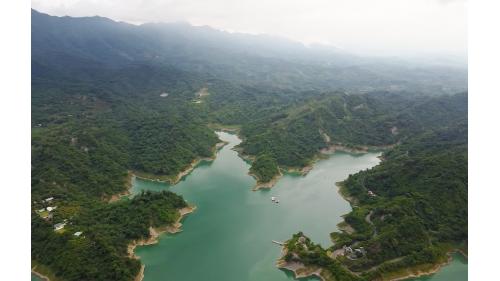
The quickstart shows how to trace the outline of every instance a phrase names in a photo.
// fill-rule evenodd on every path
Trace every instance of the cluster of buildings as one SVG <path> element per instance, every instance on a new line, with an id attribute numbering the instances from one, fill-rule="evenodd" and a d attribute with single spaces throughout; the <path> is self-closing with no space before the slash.
<path id="1" fill-rule="evenodd" d="M 46 207 L 37 210 L 37 211 L 43 219 L 48 220 L 52 219 L 53 217 L 53 211 L 57 209 L 57 206 L 56 206 L 52 204 L 54 199 L 54 197 L 49 197 L 47 198 L 42 200 L 42 204 L 45 205 Z M 63 230 L 66 225 L 67 225 L 68 221 L 67 219 L 64 219 L 63 222 L 57 223 L 53 225 L 54 231 L 59 231 Z M 81 236 L 83 232 L 79 231 L 78 231 L 74 233 L 74 236 L 79 237 Z M 50 204 L 54 206 L 46 206 Z"/>
<path id="2" fill-rule="evenodd" d="M 356 259 L 365 256 L 367 252 L 366 251 L 363 247 L 356 248 L 354 249 L 350 246 L 345 246 L 344 244 L 343 249 L 343 255 L 348 258 L 351 259 Z"/>
<path id="3" fill-rule="evenodd" d="M 45 206 L 47 205 L 51 203 L 54 199 L 54 197 L 50 197 L 43 200 L 42 199 L 42 203 L 44 206 L 43 208 L 37 210 L 37 211 L 40 215 L 42 218 L 47 220 L 52 219 L 53 216 L 52 211 L 56 210 L 57 208 L 57 206 Z M 36 203 L 35 201 L 34 203 Z"/>

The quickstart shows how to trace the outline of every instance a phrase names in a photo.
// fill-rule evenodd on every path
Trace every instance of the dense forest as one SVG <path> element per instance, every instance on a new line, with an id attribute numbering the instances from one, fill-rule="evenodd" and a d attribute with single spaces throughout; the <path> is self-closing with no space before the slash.
<path id="1" fill-rule="evenodd" d="M 37 268 L 48 268 L 51 276 L 63 280 L 133 280 L 140 270 L 140 262 L 127 254 L 127 245 L 134 240 L 149 237 L 149 228 L 167 225 L 175 221 L 179 215 L 176 210 L 186 205 L 182 198 L 170 192 L 141 194 L 130 200 L 122 200 L 111 204 L 107 202 L 112 196 L 126 191 L 129 186 L 129 172 L 140 172 L 173 179 L 196 158 L 211 157 L 218 139 L 214 132 L 207 127 L 199 108 L 194 107 L 192 101 L 201 84 L 190 75 L 167 67 L 153 67 L 145 65 L 133 65 L 117 70 L 106 70 L 89 64 L 93 77 L 88 78 L 81 69 L 75 68 L 72 78 L 57 79 L 60 75 L 52 68 L 45 68 L 43 72 L 32 73 L 32 174 L 32 259 Z M 57 223 L 67 223 L 62 231 L 53 231 Z M 79 237 L 73 235 L 78 232 L 84 232 Z"/>
<path id="2" fill-rule="evenodd" d="M 335 92 L 315 95 L 298 105 L 289 106 L 283 109 L 274 109 L 268 114 L 262 113 L 259 118 L 255 118 L 243 124 L 241 133 L 245 141 L 239 144 L 243 154 L 254 155 L 264 154 L 273 159 L 282 169 L 293 168 L 302 168 L 310 164 L 321 149 L 334 145 L 341 145 L 352 148 L 380 148 L 398 143 L 417 133 L 433 128 L 443 126 L 456 120 L 466 120 L 467 106 L 467 94 L 459 94 L 451 96 L 413 98 L 400 94 L 380 93 L 374 93 L 359 95 L 350 95 Z M 256 174 L 263 179 L 271 179 L 272 175 L 262 175 L 255 169 Z M 254 165 L 258 164 L 257 160 Z"/>
<path id="3" fill-rule="evenodd" d="M 55 232 L 52 224 L 41 218 L 37 213 L 32 213 L 31 227 L 32 231 L 32 258 L 38 263 L 49 267 L 51 274 L 63 280 L 133 280 L 139 272 L 141 266 L 138 260 L 128 256 L 127 249 L 129 243 L 134 240 L 149 238 L 149 228 L 163 226 L 175 222 L 179 215 L 177 209 L 187 206 L 184 200 L 179 196 L 171 192 L 166 191 L 158 193 L 147 192 L 140 194 L 129 200 L 125 200 L 110 204 L 98 201 L 93 201 L 92 205 L 78 210 L 78 206 L 73 206 L 73 211 L 69 205 L 63 205 L 52 219 L 56 221 L 69 217 L 68 225 L 61 232 Z M 53 199 L 58 203 L 64 204 L 64 199 Z M 79 232 L 83 233 L 79 236 L 74 236 Z"/>
<path id="4" fill-rule="evenodd" d="M 334 233 L 335 247 L 326 250 L 307 239 L 306 244 L 315 251 L 297 253 L 302 262 L 323 267 L 338 280 L 374 279 L 402 267 L 442 259 L 447 249 L 467 240 L 467 93 L 448 95 L 466 89 L 466 71 L 459 69 L 424 67 L 409 68 L 400 64 L 377 64 L 338 52 L 323 53 L 286 41 L 280 49 L 255 47 L 256 38 L 249 35 L 236 39 L 226 33 L 179 24 L 149 24 L 134 26 L 98 17 L 88 18 L 53 17 L 32 11 L 31 179 L 32 262 L 60 280 L 133 280 L 140 270 L 140 262 L 128 256 L 127 245 L 135 240 L 149 237 L 149 227 L 167 226 L 178 218 L 177 210 L 187 205 L 181 197 L 169 192 L 139 194 L 131 198 L 109 203 L 111 197 L 128 191 L 130 174 L 138 173 L 172 179 L 198 158 L 211 157 L 218 139 L 211 126 L 235 126 L 243 141 L 237 149 L 253 161 L 249 172 L 261 183 L 269 182 L 283 171 L 302 168 L 313 163 L 321 149 L 336 145 L 354 148 L 385 148 L 384 161 L 377 167 L 351 176 L 342 184 L 344 193 L 356 200 L 357 207 L 344 219 L 357 231 L 353 233 Z M 353 244 L 362 245 L 368 253 L 355 261 L 329 258 L 328 253 L 340 247 Z M 294 246 L 301 233 L 288 242 L 289 253 L 296 251 Z M 62 231 L 53 231 L 57 223 L 67 223 Z M 359 277 L 350 272 L 366 272 Z M 365 222 L 369 214 L 372 224 Z M 366 195 L 372 191 L 377 197 Z"/>
<path id="5" fill-rule="evenodd" d="M 317 255 L 321 256 L 348 247 L 352 249 L 364 249 L 364 253 L 353 258 L 348 255 L 337 257 L 334 261 L 343 265 L 341 269 L 323 263 L 321 259 L 312 259 L 311 254 L 295 251 L 293 238 L 290 243 L 290 253 L 298 252 L 299 260 L 309 265 L 318 265 L 326 269 L 325 275 L 345 274 L 344 268 L 348 269 L 353 277 L 360 272 L 363 279 L 370 280 L 390 277 L 401 269 L 414 268 L 424 269 L 436 263 L 447 261 L 447 252 L 456 248 L 466 252 L 468 232 L 467 214 L 467 123 L 458 121 L 441 128 L 425 131 L 406 140 L 401 144 L 384 153 L 381 164 L 371 169 L 352 175 L 340 184 L 342 192 L 354 203 L 353 211 L 345 216 L 345 222 L 354 229 L 354 233 L 342 232 L 332 233 L 332 238 L 335 243 L 330 249 L 323 249 L 317 245 Z M 291 254 L 284 259 L 292 260 Z"/>
<path id="6" fill-rule="evenodd" d="M 258 182 L 266 183 L 272 180 L 275 176 L 280 174 L 279 168 L 274 158 L 270 155 L 263 153 L 265 154 L 259 154 L 254 160 L 250 169 L 250 173 L 256 177 Z"/>

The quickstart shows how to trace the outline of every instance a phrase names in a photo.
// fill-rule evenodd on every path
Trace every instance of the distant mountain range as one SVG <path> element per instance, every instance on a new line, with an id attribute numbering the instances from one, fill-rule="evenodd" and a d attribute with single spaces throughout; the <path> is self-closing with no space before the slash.
<path id="1" fill-rule="evenodd" d="M 96 68 L 103 70 L 114 70 L 135 65 L 166 66 L 190 73 L 224 80 L 245 85 L 258 85 L 282 89 L 307 90 L 331 90 L 342 89 L 355 92 L 367 92 L 375 90 L 400 91 L 428 94 L 449 94 L 467 90 L 467 67 L 443 66 L 411 63 L 398 59 L 366 58 L 353 55 L 334 48 L 318 45 L 309 47 L 297 42 L 265 35 L 253 35 L 220 31 L 206 26 L 200 27 L 192 26 L 186 23 L 151 23 L 136 25 L 115 21 L 101 17 L 55 17 L 32 10 L 32 79 L 45 79 L 54 74 L 78 77 L 84 72 L 91 76 Z"/>
<path id="2" fill-rule="evenodd" d="M 227 33 L 207 27 L 195 27 L 184 23 L 131 25 L 100 17 L 54 17 L 32 10 L 31 141 L 31 268 L 54 279 L 70 281 L 91 280 L 135 280 L 142 275 L 141 262 L 129 254 L 131 244 L 151 238 L 149 229 L 171 225 L 178 219 L 178 210 L 187 206 L 183 198 L 168 191 L 142 193 L 132 198 L 108 204 L 128 192 L 132 175 L 175 182 L 199 160 L 213 157 L 219 140 L 213 129 L 229 128 L 236 131 L 242 140 L 236 150 L 251 162 L 250 172 L 256 179 L 256 185 L 272 185 L 284 171 L 307 171 L 315 161 L 334 149 L 360 152 L 370 149 L 385 150 L 380 165 L 350 176 L 341 185 L 341 192 L 356 204 L 343 223 L 355 232 L 332 232 L 334 245 L 326 249 L 297 233 L 285 244 L 287 253 L 280 262 L 298 262 L 320 271 L 325 280 L 387 280 L 413 269 L 432 268 L 448 260 L 448 250 L 467 248 L 467 153 L 468 101 L 466 68 L 438 63 L 418 63 L 396 59 L 359 57 L 325 45 L 308 47 L 296 42 L 268 36 Z M 344 247 L 359 247 L 362 256 L 331 258 L 330 254 Z M 65 231 L 53 231 L 63 223 Z M 331 215 L 326 212 L 317 222 Z"/>

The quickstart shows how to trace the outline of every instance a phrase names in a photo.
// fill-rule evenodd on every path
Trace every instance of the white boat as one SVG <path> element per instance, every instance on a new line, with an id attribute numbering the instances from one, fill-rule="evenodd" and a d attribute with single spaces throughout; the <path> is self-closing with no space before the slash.
<path id="1" fill-rule="evenodd" d="M 277 198 L 273 196 L 272 198 L 271 196 L 271 200 L 274 202 L 276 199 Z"/>

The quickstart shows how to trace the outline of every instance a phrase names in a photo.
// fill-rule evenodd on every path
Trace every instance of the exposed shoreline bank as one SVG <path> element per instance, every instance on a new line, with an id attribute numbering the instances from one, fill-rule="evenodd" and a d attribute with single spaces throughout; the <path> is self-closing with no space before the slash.
<path id="1" fill-rule="evenodd" d="M 48 267 L 33 260 L 31 262 L 31 273 L 35 275 L 41 279 L 45 281 L 58 281 L 62 279 L 57 278 Z"/>
<path id="2" fill-rule="evenodd" d="M 393 272 L 391 277 L 385 277 L 383 276 L 381 280 L 386 281 L 403 281 L 412 278 L 416 278 L 424 276 L 429 276 L 437 273 L 444 267 L 449 265 L 453 260 L 452 253 L 458 253 L 467 259 L 467 255 L 460 249 L 457 248 L 449 250 L 446 254 L 447 257 L 445 261 L 441 261 L 434 264 L 423 265 L 419 265 L 402 269 L 398 272 Z M 283 259 L 287 253 L 286 245 L 282 247 L 281 255 L 275 264 L 278 268 L 287 270 L 293 272 L 295 279 L 305 278 L 314 276 L 323 281 L 327 281 L 321 274 L 323 270 L 321 267 L 315 267 L 307 266 L 301 262 L 288 262 Z M 355 275 L 360 274 L 352 271 L 350 272 Z M 424 266 L 429 268 L 427 269 L 420 269 Z"/>
<path id="3" fill-rule="evenodd" d="M 427 276 L 435 274 L 440 271 L 443 267 L 447 266 L 451 263 L 453 259 L 452 254 L 454 253 L 458 253 L 463 256 L 466 257 L 463 252 L 459 249 L 453 249 L 446 252 L 447 257 L 446 261 L 430 265 L 431 268 L 427 270 L 421 270 L 410 267 L 411 268 L 402 269 L 407 272 L 401 274 L 401 276 L 393 277 L 389 279 L 383 279 L 389 281 L 399 281 L 406 280 L 412 278 L 416 278 L 424 276 Z M 411 271 L 415 269 L 415 272 Z"/>
<path id="4" fill-rule="evenodd" d="M 43 280 L 47 281 L 51 281 L 49 277 L 46 276 L 41 273 L 36 271 L 36 266 L 32 268 L 31 271 L 32 273 Z"/>
<path id="5" fill-rule="evenodd" d="M 133 172 L 135 177 L 148 180 L 168 183 L 172 185 L 176 184 L 184 177 L 188 175 L 195 169 L 197 165 L 204 161 L 210 162 L 215 160 L 217 152 L 226 145 L 229 143 L 225 141 L 217 142 L 212 149 L 212 156 L 208 157 L 198 157 L 194 159 L 188 166 L 181 171 L 174 177 L 169 176 L 155 175 L 143 172 L 135 171 Z"/>
<path id="6" fill-rule="evenodd" d="M 275 175 L 270 181 L 266 182 L 260 182 L 258 176 L 255 174 L 251 172 L 248 172 L 248 174 L 252 176 L 256 181 L 256 183 L 254 187 L 251 189 L 254 191 L 256 191 L 260 189 L 269 189 L 273 187 L 281 178 L 283 176 L 283 172 L 282 174 L 280 170 L 279 173 L 280 174 Z"/>
<path id="7" fill-rule="evenodd" d="M 337 151 L 341 151 L 349 153 L 358 154 L 365 154 L 363 153 L 382 151 L 390 149 L 396 146 L 397 144 L 384 145 L 374 146 L 368 146 L 364 145 L 356 146 L 346 146 L 342 144 L 336 143 L 338 144 L 332 144 L 320 150 L 320 153 L 328 155 Z"/>
<path id="8" fill-rule="evenodd" d="M 313 267 L 307 266 L 300 262 L 286 262 L 283 258 L 287 253 L 288 250 L 283 245 L 280 257 L 276 263 L 277 268 L 286 270 L 291 271 L 294 275 L 294 279 L 299 279 L 314 276 L 318 278 L 323 281 L 326 281 L 324 277 L 321 274 L 323 268 L 317 267 Z"/>
<path id="9" fill-rule="evenodd" d="M 357 199 L 351 196 L 349 196 L 346 192 L 344 184 L 343 186 L 343 181 L 339 181 L 341 182 L 336 182 L 335 185 L 338 189 L 338 192 L 344 200 L 346 200 L 351 206 L 352 208 L 352 205 L 356 205 L 357 203 Z M 345 221 L 346 220 L 342 221 L 345 222 Z"/>
<path id="10" fill-rule="evenodd" d="M 193 171 L 200 162 L 205 161 L 214 161 L 218 151 L 229 143 L 225 141 L 217 142 L 212 149 L 212 156 L 203 158 L 199 157 L 194 159 L 185 169 L 180 172 L 173 178 L 166 176 L 159 176 L 136 171 L 129 171 L 129 176 L 127 180 L 127 190 L 124 192 L 113 196 L 109 202 L 113 202 L 118 200 L 125 196 L 130 196 L 132 193 L 132 181 L 134 177 L 147 180 L 154 181 L 164 182 L 175 185 L 183 178 Z M 157 228 L 150 227 L 149 232 L 149 238 L 130 242 L 127 249 L 128 256 L 135 259 L 140 260 L 140 257 L 137 256 L 134 251 L 137 246 L 141 246 L 150 245 L 158 243 L 161 234 L 166 233 L 174 234 L 181 231 L 182 224 L 181 222 L 184 217 L 197 209 L 194 205 L 179 209 L 179 217 L 173 224 Z M 145 265 L 141 263 L 141 268 L 138 274 L 133 281 L 142 281 L 144 277 Z"/>
<path id="11" fill-rule="evenodd" d="M 126 190 L 120 193 L 112 195 L 108 202 L 111 203 L 115 202 L 126 196 L 127 196 L 131 195 L 131 191 L 133 187 L 132 181 L 135 176 L 133 172 L 132 171 L 128 171 L 127 174 L 125 186 L 126 186 Z"/>
<path id="12" fill-rule="evenodd" d="M 446 252 L 445 256 L 437 261 L 436 263 L 422 264 L 399 269 L 382 275 L 380 280 L 387 281 L 399 281 L 426 276 L 433 275 L 440 271 L 443 267 L 447 266 L 452 262 L 454 257 L 453 254 L 457 253 L 467 258 L 466 248 L 457 247 L 457 245 L 450 245 Z M 293 272 L 295 279 L 310 277 L 314 276 L 321 279 L 322 281 L 329 280 L 329 273 L 320 267 L 314 266 L 307 266 L 299 260 L 288 262 L 283 259 L 288 251 L 285 244 L 282 249 L 281 255 L 277 261 L 277 267 L 283 269 Z M 351 205 L 355 205 L 358 203 L 356 198 L 348 195 L 342 181 L 334 183 L 338 188 L 338 192 L 344 200 L 348 201 Z M 355 230 L 344 220 L 337 225 L 338 231 L 350 232 Z M 349 271 L 355 275 L 362 273 Z M 354 151 L 351 150 L 346 152 L 352 153 Z M 337 146 L 333 149 L 339 150 Z M 363 151 L 363 153 L 370 152 L 368 151 Z"/>
<path id="13" fill-rule="evenodd" d="M 270 189 L 275 186 L 278 181 L 287 173 L 300 173 L 303 177 L 313 168 L 315 160 L 311 164 L 301 168 L 291 167 L 279 167 L 278 165 L 279 174 L 275 175 L 270 181 L 266 182 L 262 182 L 260 178 L 255 174 L 250 171 L 247 174 L 251 176 L 257 181 L 252 190 L 255 191 L 262 189 Z M 241 128 L 239 127 L 227 127 L 217 124 L 209 126 L 214 129 L 232 134 L 236 134 L 239 139 L 244 143 L 244 137 L 240 134 Z M 245 155 L 244 150 L 236 145 L 230 149 L 237 152 L 238 156 L 246 162 L 252 164 L 255 160 L 257 156 L 246 154 Z"/>
<path id="14" fill-rule="evenodd" d="M 177 220 L 173 224 L 158 228 L 149 227 L 150 234 L 148 238 L 144 239 L 136 240 L 129 243 L 127 250 L 128 256 L 135 259 L 140 260 L 140 257 L 135 254 L 135 248 L 138 246 L 152 245 L 158 243 L 160 237 L 163 233 L 167 233 L 174 234 L 182 231 L 181 229 L 182 225 L 181 220 L 187 215 L 195 211 L 197 207 L 193 206 L 189 206 L 178 210 L 180 215 Z M 141 263 L 141 270 L 133 281 L 142 281 L 144 275 L 145 265 Z"/>
<path id="15" fill-rule="evenodd" d="M 421 267 L 426 265 L 419 265 L 412 267 L 405 268 L 400 270 L 402 274 L 393 273 L 395 276 L 387 278 L 382 278 L 383 280 L 390 281 L 399 281 L 406 280 L 411 278 L 415 278 L 432 275 L 436 273 L 446 266 L 450 264 L 453 260 L 452 253 L 458 253 L 466 258 L 467 258 L 467 254 L 462 250 L 458 248 L 452 248 L 446 252 L 447 259 L 443 262 L 438 262 L 434 264 L 429 264 L 430 269 L 422 270 L 417 268 Z M 340 181 L 334 184 L 338 187 L 338 192 L 342 197 L 352 205 L 358 204 L 355 197 L 348 196 L 345 190 L 345 186 Z M 344 219 L 338 226 L 340 231 L 344 231 L 340 225 L 345 223 L 348 227 L 349 225 Z"/>
<path id="16" fill-rule="evenodd" d="M 181 171 L 173 178 L 171 176 L 150 174 L 145 172 L 135 171 L 129 171 L 127 176 L 126 185 L 127 189 L 120 193 L 112 195 L 108 202 L 112 203 L 117 201 L 124 197 L 132 195 L 132 190 L 133 186 L 132 182 L 134 178 L 137 178 L 145 180 L 161 182 L 167 183 L 171 185 L 175 185 L 184 177 L 188 175 L 203 161 L 210 162 L 215 160 L 217 152 L 225 146 L 229 142 L 221 141 L 214 145 L 211 157 L 199 157 L 194 159 L 185 169 Z"/>
<path id="17" fill-rule="evenodd" d="M 301 176 L 305 176 L 313 169 L 315 164 L 319 161 L 328 157 L 337 151 L 340 151 L 353 154 L 363 154 L 376 151 L 381 151 L 389 149 L 395 146 L 397 144 L 382 146 L 362 146 L 350 147 L 339 144 L 333 144 L 325 148 L 320 149 L 317 153 L 311 160 L 308 165 L 301 167 L 293 167 L 279 166 L 280 174 L 275 176 L 268 182 L 261 182 L 258 176 L 250 172 L 249 171 L 249 175 L 253 176 L 256 180 L 256 184 L 253 188 L 254 191 L 264 188 L 269 189 L 273 187 L 279 180 L 284 174 L 300 174 Z M 243 153 L 243 149 L 238 147 L 234 147 L 233 150 L 238 152 L 239 157 L 251 163 L 255 160 L 255 156 L 246 154 Z"/>

